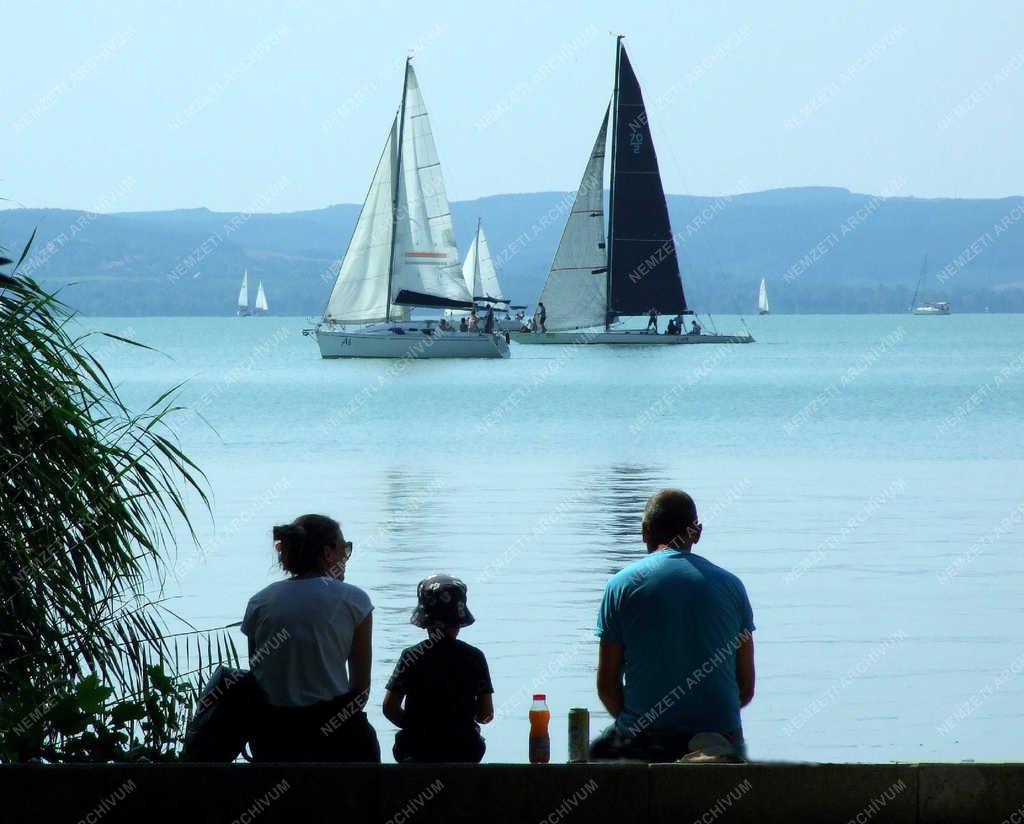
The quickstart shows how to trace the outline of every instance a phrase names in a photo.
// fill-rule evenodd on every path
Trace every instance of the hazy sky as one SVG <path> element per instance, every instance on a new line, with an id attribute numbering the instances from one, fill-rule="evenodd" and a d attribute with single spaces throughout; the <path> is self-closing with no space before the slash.
<path id="1" fill-rule="evenodd" d="M 717 194 L 801 185 L 837 185 L 864 192 L 924 196 L 993 197 L 1024 193 L 1024 7 L 1019 0 L 985 2 L 866 0 L 839 3 L 738 0 L 734 2 L 443 2 L 160 2 L 0 2 L 4 52 L 0 92 L 6 121 L 0 132 L 0 193 L 19 204 L 115 211 L 205 206 L 217 210 L 283 211 L 362 201 L 400 97 L 401 68 L 412 49 L 452 200 L 500 193 L 575 189 L 611 91 L 614 33 L 623 33 L 647 100 L 666 188 L 670 193 Z"/>

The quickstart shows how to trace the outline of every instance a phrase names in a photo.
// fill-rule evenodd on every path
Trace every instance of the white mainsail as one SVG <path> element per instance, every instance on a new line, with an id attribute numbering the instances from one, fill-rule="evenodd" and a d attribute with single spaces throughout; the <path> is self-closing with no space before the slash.
<path id="1" fill-rule="evenodd" d="M 758 313 L 765 314 L 769 313 L 769 307 L 766 288 L 766 282 L 765 278 L 762 278 L 760 283 L 758 301 Z"/>
<path id="2" fill-rule="evenodd" d="M 422 297 L 425 305 L 442 305 L 444 301 L 470 303 L 471 297 L 460 272 L 451 214 L 429 120 L 412 64 L 407 62 L 403 105 L 391 129 L 323 318 L 328 321 L 367 323 L 408 316 L 408 307 L 391 305 L 402 290 Z"/>
<path id="3" fill-rule="evenodd" d="M 238 311 L 248 311 L 248 291 L 247 270 L 244 270 L 242 282 L 238 299 Z"/>
<path id="4" fill-rule="evenodd" d="M 428 116 L 413 68 L 407 63 L 404 114 L 398 191 L 399 217 L 396 226 L 391 296 L 393 301 L 402 290 L 459 302 L 471 302 L 472 298 L 461 275 L 452 219 L 441 170 Z"/>
<path id="5" fill-rule="evenodd" d="M 478 220 L 477 232 L 467 252 L 462 271 L 466 284 L 474 299 L 481 298 L 486 298 L 496 301 L 504 301 L 505 297 L 502 291 L 482 225 Z"/>
<path id="6" fill-rule="evenodd" d="M 398 121 L 396 116 L 389 134 L 324 314 L 324 319 L 330 321 L 363 323 L 383 321 L 387 314 L 387 292 L 392 245 L 394 182 L 398 159 L 396 150 Z"/>
<path id="7" fill-rule="evenodd" d="M 258 289 L 255 304 L 255 310 L 259 312 L 267 312 L 269 308 L 265 293 L 261 281 L 258 283 Z"/>
<path id="8" fill-rule="evenodd" d="M 604 164 L 608 117 L 607 110 L 596 140 L 540 298 L 546 309 L 546 328 L 551 331 L 568 330 L 603 325 L 606 320 L 607 298 L 607 254 L 605 246 L 603 199 Z"/>

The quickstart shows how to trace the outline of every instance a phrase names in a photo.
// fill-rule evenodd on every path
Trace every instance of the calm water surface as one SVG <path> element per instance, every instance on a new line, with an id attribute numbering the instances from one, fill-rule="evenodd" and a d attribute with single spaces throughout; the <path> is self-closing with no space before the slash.
<path id="1" fill-rule="evenodd" d="M 95 344 L 130 403 L 147 404 L 173 383 L 184 381 L 176 426 L 183 446 L 207 473 L 213 497 L 213 520 L 194 507 L 203 552 L 182 539 L 170 588 L 178 610 L 201 627 L 238 621 L 250 594 L 276 578 L 269 527 L 307 511 L 336 515 L 355 545 L 347 579 L 368 590 L 376 606 L 372 719 L 389 761 L 394 728 L 379 713 L 384 684 L 401 650 L 423 636 L 408 623 L 418 579 L 441 569 L 463 577 L 477 621 L 461 637 L 484 650 L 491 666 L 498 717 L 487 729 L 488 761 L 525 761 L 529 693 L 546 691 L 552 711 L 552 759 L 565 758 L 567 708 L 589 706 L 593 734 L 607 722 L 593 687 L 597 645 L 592 626 L 607 577 L 643 554 L 638 523 L 647 496 L 660 487 L 680 485 L 694 494 L 706 529 L 698 551 L 742 576 L 755 609 L 758 695 L 742 717 L 753 758 L 857 761 L 1020 759 L 1014 729 L 1024 714 L 1024 645 L 1020 633 L 1024 560 L 1024 318 L 1017 316 L 946 316 L 769 317 L 748 320 L 756 345 L 610 350 L 514 346 L 509 361 L 324 362 L 297 318 L 88 319 L 88 326 L 132 337 L 159 349 L 159 354 L 105 342 Z M 738 319 L 722 319 L 724 330 L 739 328 Z"/>

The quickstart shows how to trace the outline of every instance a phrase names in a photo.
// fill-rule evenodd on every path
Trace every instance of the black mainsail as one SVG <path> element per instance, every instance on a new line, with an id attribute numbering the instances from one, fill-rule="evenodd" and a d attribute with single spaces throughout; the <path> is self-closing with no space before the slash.
<path id="1" fill-rule="evenodd" d="M 646 315 L 653 307 L 661 314 L 674 315 L 687 312 L 676 251 L 656 154 L 640 87 L 620 37 L 617 44 L 617 59 L 614 91 L 609 230 L 608 313 L 607 323 L 613 322 L 616 317 Z"/>

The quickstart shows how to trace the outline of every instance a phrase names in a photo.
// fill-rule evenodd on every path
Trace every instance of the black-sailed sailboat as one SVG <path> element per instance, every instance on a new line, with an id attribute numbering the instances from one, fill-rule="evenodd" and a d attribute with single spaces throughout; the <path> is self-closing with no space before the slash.
<path id="1" fill-rule="evenodd" d="M 666 200 L 641 89 L 620 36 L 617 41 L 615 79 L 612 100 L 602 122 L 540 299 L 546 309 L 545 327 L 513 334 L 516 341 L 529 344 L 608 344 L 657 345 L 753 342 L 753 336 L 704 334 L 695 323 L 688 332 L 684 328 L 684 316 L 693 314 L 686 303 Z M 614 328 L 623 317 L 648 317 L 653 313 L 671 320 L 669 333 Z M 611 118 L 610 210 L 606 243 L 604 207 L 604 170 L 609 121 Z"/>

